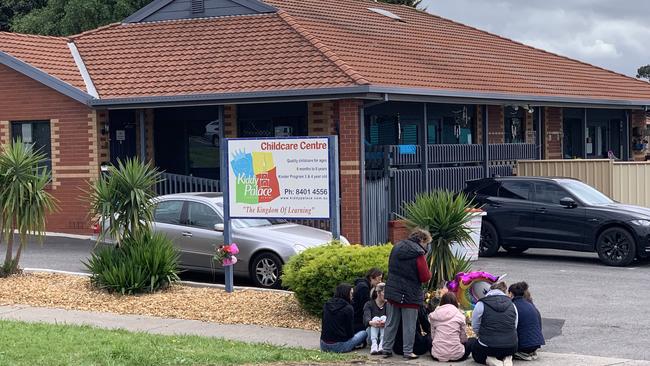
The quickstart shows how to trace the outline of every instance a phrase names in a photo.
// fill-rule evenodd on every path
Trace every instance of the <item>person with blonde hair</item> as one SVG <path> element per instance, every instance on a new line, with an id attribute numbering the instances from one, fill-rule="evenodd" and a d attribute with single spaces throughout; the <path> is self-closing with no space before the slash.
<path id="1" fill-rule="evenodd" d="M 407 359 L 415 359 L 419 357 L 413 352 L 419 307 L 424 302 L 424 296 L 421 284 L 429 282 L 431 275 L 426 259 L 427 249 L 432 240 L 431 234 L 427 231 L 422 229 L 414 229 L 406 240 L 401 241 L 393 247 L 389 257 L 388 274 L 385 290 L 385 297 L 388 301 L 387 308 L 387 319 L 384 334 L 383 355 L 390 358 L 393 354 L 393 347 L 400 324 L 402 325 L 402 342 L 403 357 Z"/>

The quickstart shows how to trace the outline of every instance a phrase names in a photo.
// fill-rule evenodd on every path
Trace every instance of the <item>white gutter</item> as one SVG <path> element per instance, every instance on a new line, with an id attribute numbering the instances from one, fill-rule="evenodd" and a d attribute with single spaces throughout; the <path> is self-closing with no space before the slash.
<path id="1" fill-rule="evenodd" d="M 72 56 L 84 82 L 86 87 L 87 93 L 94 97 L 94 98 L 99 99 L 99 96 L 86 67 L 84 63 L 74 42 L 68 42 L 68 46 L 71 52 Z"/>

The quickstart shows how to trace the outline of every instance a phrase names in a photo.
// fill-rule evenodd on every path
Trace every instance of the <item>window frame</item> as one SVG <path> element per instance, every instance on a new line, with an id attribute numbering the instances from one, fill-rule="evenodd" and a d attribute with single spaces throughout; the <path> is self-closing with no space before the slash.
<path id="1" fill-rule="evenodd" d="M 177 199 L 174 199 L 170 200 L 162 200 L 156 203 L 156 207 L 154 209 L 154 222 L 162 224 L 179 226 L 183 226 L 184 218 L 183 220 L 184 214 L 186 201 Z M 180 207 L 179 221 L 178 223 L 174 223 L 159 221 L 156 218 L 156 212 L 158 208 L 159 205 L 165 203 L 171 203 L 173 202 L 180 202 L 181 206 Z"/>
<path id="2" fill-rule="evenodd" d="M 498 198 L 510 199 L 520 201 L 533 202 L 531 197 L 534 193 L 534 182 L 521 180 L 506 180 L 498 182 L 500 183 L 498 190 Z M 501 195 L 502 189 L 508 189 L 503 185 L 508 184 L 516 184 L 516 183 L 529 185 L 528 196 L 527 198 L 522 198 L 506 197 Z"/>
<path id="3" fill-rule="evenodd" d="M 559 200 L 557 203 L 553 202 L 537 201 L 537 185 L 544 185 L 544 184 L 556 187 L 557 188 L 565 193 L 560 199 L 565 198 L 571 198 L 575 201 L 578 202 L 573 194 L 556 182 L 542 181 L 533 182 L 533 186 L 534 188 L 533 193 L 533 197 L 531 201 L 536 204 L 553 205 L 557 206 L 561 206 Z"/>
<path id="4" fill-rule="evenodd" d="M 13 142 L 20 138 L 24 145 L 29 144 L 31 149 L 34 150 L 34 146 L 36 142 L 34 138 L 34 125 L 47 125 L 48 133 L 47 137 L 48 137 L 47 145 L 43 144 L 43 147 L 36 149 L 45 156 L 45 161 L 44 165 L 48 172 L 52 173 L 52 127 L 51 120 L 14 120 L 9 122 L 9 133 L 11 141 Z M 23 134 L 22 126 L 27 124 L 31 125 L 32 136 L 30 142 L 25 142 Z M 42 151 L 44 146 L 46 151 Z M 19 134 L 15 133 L 19 130 Z"/>
<path id="5" fill-rule="evenodd" d="M 185 200 L 184 203 L 185 204 L 184 209 L 184 215 L 183 226 L 189 227 L 195 229 L 214 231 L 214 227 L 207 227 L 190 224 L 190 204 L 195 204 L 202 205 L 208 208 L 213 211 L 213 212 L 217 218 L 217 222 L 214 224 L 224 223 L 223 217 L 218 210 L 213 207 L 209 204 L 204 202 L 191 200 Z"/>

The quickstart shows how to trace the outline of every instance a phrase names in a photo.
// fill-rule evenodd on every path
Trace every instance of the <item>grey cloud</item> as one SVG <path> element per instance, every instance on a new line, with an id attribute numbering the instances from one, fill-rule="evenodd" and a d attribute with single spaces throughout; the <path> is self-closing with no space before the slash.
<path id="1" fill-rule="evenodd" d="M 650 0 L 627 0 L 623 1 L 603 0 L 555 0 L 537 1 L 515 0 L 424 0 L 422 4 L 429 12 L 540 48 L 632 76 L 636 75 L 637 67 L 650 63 L 650 47 L 646 44 L 650 38 L 650 22 L 647 17 L 650 12 Z"/>

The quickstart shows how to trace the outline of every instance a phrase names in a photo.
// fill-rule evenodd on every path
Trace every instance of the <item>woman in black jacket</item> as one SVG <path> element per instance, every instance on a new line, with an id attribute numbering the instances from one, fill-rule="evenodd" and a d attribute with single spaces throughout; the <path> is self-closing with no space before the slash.
<path id="1" fill-rule="evenodd" d="M 355 333 L 353 328 L 354 316 L 354 311 L 351 303 L 353 296 L 353 289 L 351 285 L 343 283 L 337 286 L 334 297 L 325 304 L 323 309 L 322 326 L 320 345 L 321 350 L 325 352 L 345 353 L 353 350 L 367 339 L 367 332 L 363 330 Z"/>

